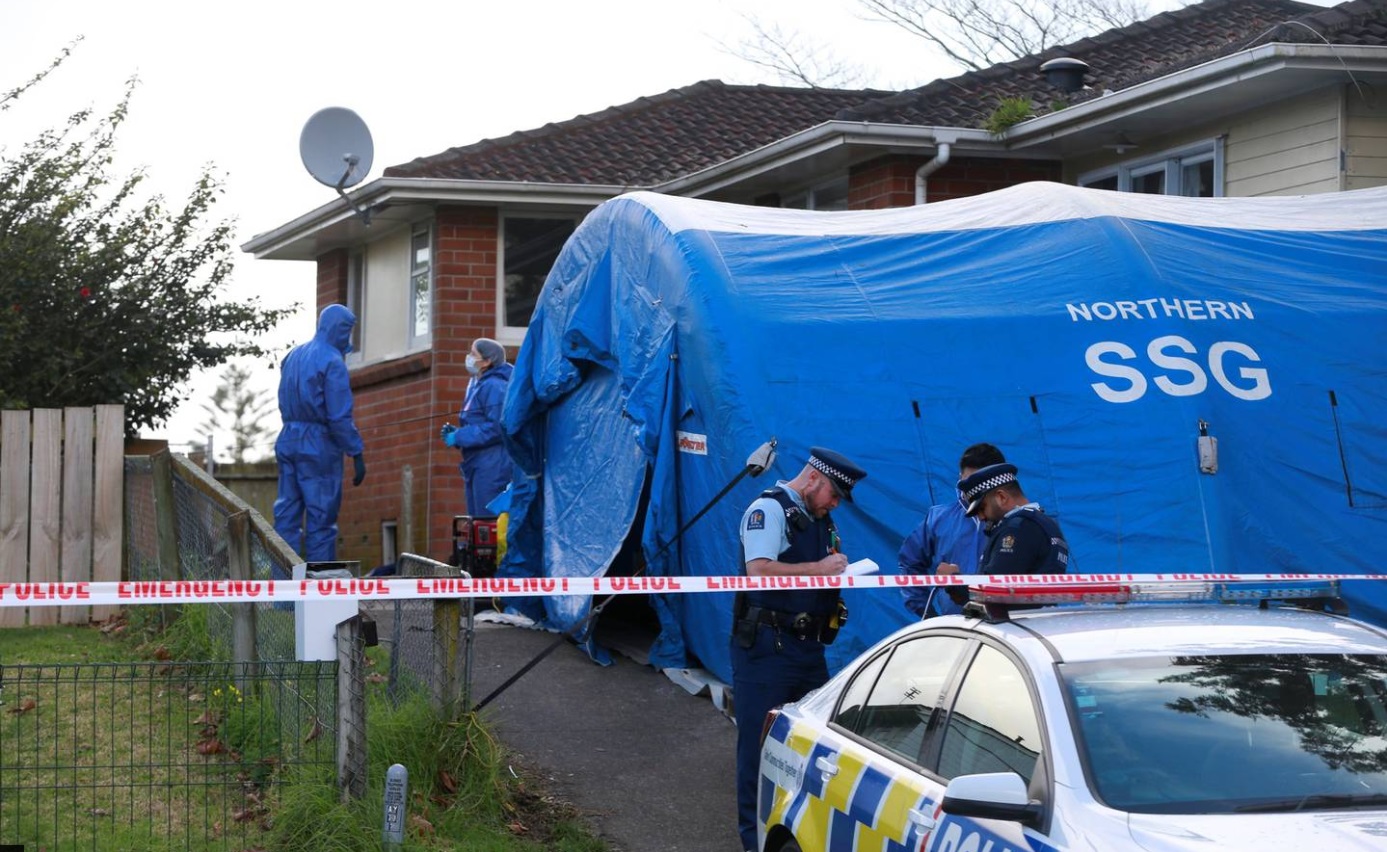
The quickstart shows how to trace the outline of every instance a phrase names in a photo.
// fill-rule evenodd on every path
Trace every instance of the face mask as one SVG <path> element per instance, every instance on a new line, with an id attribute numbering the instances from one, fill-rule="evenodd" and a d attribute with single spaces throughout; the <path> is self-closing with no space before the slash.
<path id="1" fill-rule="evenodd" d="M 466 356 L 465 363 L 465 368 L 470 374 L 475 375 L 478 373 L 478 366 L 476 358 L 470 353 Z"/>

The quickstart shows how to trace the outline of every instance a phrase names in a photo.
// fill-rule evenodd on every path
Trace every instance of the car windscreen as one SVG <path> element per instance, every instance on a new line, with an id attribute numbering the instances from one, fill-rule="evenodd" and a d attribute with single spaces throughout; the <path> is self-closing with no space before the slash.
<path id="1" fill-rule="evenodd" d="M 1164 657 L 1063 664 L 1061 673 L 1090 787 L 1098 799 L 1112 808 L 1139 813 L 1193 814 L 1297 811 L 1387 806 L 1387 656 L 1270 654 Z"/>

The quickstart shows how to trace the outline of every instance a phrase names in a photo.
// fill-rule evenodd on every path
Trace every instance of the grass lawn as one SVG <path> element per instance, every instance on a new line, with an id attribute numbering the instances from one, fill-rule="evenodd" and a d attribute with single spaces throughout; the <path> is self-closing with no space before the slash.
<path id="1" fill-rule="evenodd" d="M 26 844 L 29 850 L 380 850 L 385 776 L 390 763 L 402 763 L 409 771 L 405 849 L 504 852 L 605 852 L 606 845 L 592 837 L 577 811 L 548 795 L 533 774 L 512 771 L 513 761 L 472 714 L 447 724 L 434 717 L 423 695 L 395 706 L 385 697 L 385 684 L 367 681 L 368 792 L 363 799 L 343 804 L 336 789 L 332 739 L 317 716 L 335 701 L 334 679 L 318 674 L 288 685 L 276 676 L 236 685 L 236 664 L 181 665 L 168 649 L 184 644 L 175 631 L 164 640 L 133 625 L 110 636 L 93 627 L 0 629 L 0 844 Z"/>

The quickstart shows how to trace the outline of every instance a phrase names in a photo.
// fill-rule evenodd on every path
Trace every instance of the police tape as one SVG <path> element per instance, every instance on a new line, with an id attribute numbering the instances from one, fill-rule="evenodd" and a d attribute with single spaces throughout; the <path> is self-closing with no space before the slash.
<path id="1" fill-rule="evenodd" d="M 1387 580 L 1387 575 L 1341 574 L 1107 574 L 979 575 L 700 576 L 499 577 L 377 578 L 278 580 L 0 582 L 0 607 L 214 603 L 305 602 L 332 600 L 400 600 L 446 598 L 532 597 L 562 595 L 690 594 L 748 591 L 872 589 L 918 587 L 1006 586 L 1016 588 L 1111 585 L 1117 583 L 1181 582 L 1192 583 L 1252 583 L 1351 580 Z"/>

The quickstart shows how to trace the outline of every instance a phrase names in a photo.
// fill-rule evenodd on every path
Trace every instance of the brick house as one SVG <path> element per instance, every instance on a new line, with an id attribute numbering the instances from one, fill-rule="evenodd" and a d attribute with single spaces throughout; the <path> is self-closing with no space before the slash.
<path id="1" fill-rule="evenodd" d="M 340 519 L 340 557 L 377 565 L 406 550 L 446 559 L 453 515 L 466 512 L 455 452 L 440 445 L 437 430 L 456 415 L 468 379 L 462 364 L 472 340 L 483 335 L 519 347 L 538 291 L 560 246 L 589 210 L 624 191 L 640 189 L 739 203 L 830 210 L 895 207 L 972 195 L 1032 180 L 1049 180 L 1122 191 L 1204 196 L 1286 194 L 1339 191 L 1387 183 L 1387 106 L 1370 95 L 1387 84 L 1387 0 L 1356 0 L 1328 9 L 1285 0 L 1209 0 L 1037 55 L 900 92 L 744 86 L 705 81 L 537 129 L 474 143 L 391 167 L 350 194 L 354 203 L 372 214 L 369 228 L 342 202 L 323 205 L 244 244 L 259 259 L 317 261 L 317 305 L 344 302 L 361 318 L 351 365 L 358 417 L 373 475 L 362 488 L 347 490 Z M 1084 88 L 1070 91 L 1050 84 L 1040 66 L 1057 57 L 1083 61 Z M 987 127 L 1003 97 L 1029 102 L 1032 117 L 1006 128 Z"/>

